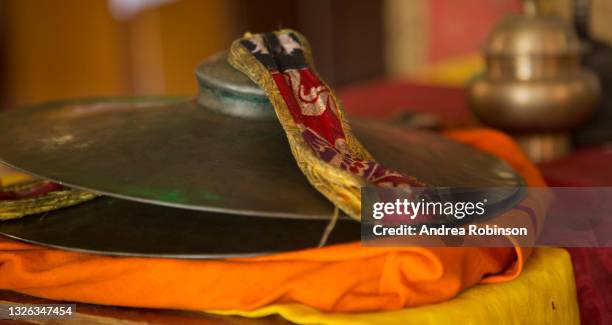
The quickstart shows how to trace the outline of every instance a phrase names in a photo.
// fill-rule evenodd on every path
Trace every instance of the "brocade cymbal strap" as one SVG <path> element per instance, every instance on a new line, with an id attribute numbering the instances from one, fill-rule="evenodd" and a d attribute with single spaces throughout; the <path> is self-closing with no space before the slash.
<path id="1" fill-rule="evenodd" d="M 403 188 L 408 190 L 414 186 L 425 186 L 422 182 L 413 177 L 386 168 L 377 163 L 353 135 L 345 118 L 341 105 L 331 90 L 317 75 L 311 62 L 310 50 L 305 39 L 297 32 L 290 30 L 282 30 L 270 33 L 252 35 L 248 34 L 243 38 L 233 42 L 228 61 L 236 68 L 244 73 L 265 90 L 287 135 L 293 153 L 300 168 L 314 187 L 345 212 L 356 219 L 360 219 L 360 188 L 369 185 L 391 188 Z"/>
<path id="2" fill-rule="evenodd" d="M 47 181 L 36 180 L 4 187 L 0 185 L 0 221 L 16 219 L 29 215 L 46 212 L 70 206 L 93 199 L 99 195 L 78 189 L 67 188 L 59 184 Z"/>

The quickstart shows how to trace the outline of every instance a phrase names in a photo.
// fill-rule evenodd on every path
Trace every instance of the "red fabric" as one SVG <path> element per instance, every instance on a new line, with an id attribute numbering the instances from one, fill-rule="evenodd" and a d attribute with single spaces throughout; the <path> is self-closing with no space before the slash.
<path id="1" fill-rule="evenodd" d="M 352 86 L 339 92 L 339 96 L 344 102 L 346 111 L 350 114 L 370 117 L 389 118 L 406 111 L 434 114 L 447 124 L 466 124 L 474 121 L 466 103 L 463 89 L 427 86 L 400 80 L 380 80 Z M 582 324 L 612 324 L 612 248 L 568 248 L 574 267 Z M 580 148 L 566 159 L 539 165 L 549 186 L 612 186 L 612 150 L 603 148 Z"/>
<path id="2" fill-rule="evenodd" d="M 593 186 L 612 186 L 612 149 L 608 149 L 600 147 L 578 148 L 571 156 L 560 160 L 539 165 L 550 186 L 582 187 Z"/>
<path id="3" fill-rule="evenodd" d="M 581 314 L 582 324 L 612 324 L 612 248 L 592 248 L 572 247 L 567 249 L 572 257 Z M 590 148 L 580 148 L 571 156 L 561 160 L 547 163 L 540 165 L 543 174 L 551 186 L 583 187 L 590 186 L 612 186 L 612 151 L 601 148 L 592 147 Z"/>
<path id="4" fill-rule="evenodd" d="M 455 88 L 435 87 L 415 84 L 401 80 L 379 80 L 360 84 L 344 88 L 338 93 L 348 114 L 357 116 L 381 118 L 391 118 L 403 112 L 415 112 L 431 114 L 441 118 L 444 122 L 454 124 L 465 124 L 474 122 L 472 116 L 468 109 L 462 90 Z"/>
<path id="5" fill-rule="evenodd" d="M 62 190 L 64 187 L 60 184 L 49 182 L 42 182 L 44 183 L 37 184 L 31 187 L 27 187 L 19 190 L 3 191 L 0 190 L 0 201 L 7 200 L 15 200 L 32 198 L 43 195 L 50 192 Z"/>
<path id="6" fill-rule="evenodd" d="M 571 256 L 575 275 L 582 324 L 612 324 L 612 249 L 608 248 L 591 248 L 575 247 L 573 248 L 567 248 Z"/>
<path id="7" fill-rule="evenodd" d="M 382 187 L 407 188 L 426 185 L 414 177 L 391 170 L 379 164 L 354 145 L 349 130 L 343 125 L 341 107 L 326 84 L 315 74 L 306 57 L 297 33 L 289 30 L 282 30 L 276 32 L 246 36 L 239 43 L 270 75 L 290 114 L 293 124 L 283 118 L 279 119 L 286 131 L 295 128 L 299 131 L 305 142 L 314 152 L 320 160 L 342 170 L 349 172 L 371 184 Z"/>
<path id="8" fill-rule="evenodd" d="M 612 248 L 588 248 L 574 247 L 567 249 L 570 253 L 574 267 L 575 277 L 583 324 L 612 324 Z M 612 186 L 612 150 L 591 147 L 578 149 L 572 156 L 558 161 L 541 164 L 542 171 L 551 186 Z"/>
<path id="9" fill-rule="evenodd" d="M 325 139 L 331 144 L 335 144 L 338 140 L 345 141 L 345 135 L 339 119 L 335 113 L 337 109 L 329 89 L 323 85 L 313 73 L 308 69 L 291 69 L 283 72 L 275 71 L 271 71 L 272 76 L 289 109 L 295 123 L 300 124 L 313 131 Z"/>
<path id="10" fill-rule="evenodd" d="M 335 166 L 364 178 L 369 182 L 376 185 L 386 187 L 419 186 L 425 185 L 413 177 L 407 176 L 388 169 L 375 162 L 361 159 L 351 152 L 347 145 L 346 136 L 338 114 L 338 108 L 329 88 L 320 81 L 308 67 L 299 69 L 290 69 L 280 72 L 276 70 L 270 71 L 275 83 L 289 110 L 295 123 L 301 129 L 305 141 L 318 155 L 320 159 Z"/>

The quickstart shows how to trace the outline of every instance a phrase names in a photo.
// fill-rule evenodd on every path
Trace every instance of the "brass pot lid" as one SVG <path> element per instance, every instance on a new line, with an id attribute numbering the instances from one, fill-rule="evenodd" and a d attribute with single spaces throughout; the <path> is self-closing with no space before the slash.
<path id="1" fill-rule="evenodd" d="M 0 160 L 6 164 L 40 177 L 113 197 L 158 205 L 238 215 L 293 218 L 328 219 L 334 207 L 307 182 L 294 161 L 281 126 L 265 108 L 269 105 L 262 93 L 243 85 L 243 91 L 236 90 L 236 81 L 221 74 L 216 83 L 201 77 L 206 68 L 226 70 L 232 78 L 240 78 L 241 74 L 231 69 L 221 55 L 197 68 L 201 94 L 198 98 L 139 98 L 63 101 L 7 111 L 0 115 Z M 384 124 L 351 120 L 354 133 L 380 163 L 397 171 L 412 175 L 433 186 L 508 187 L 507 193 L 487 199 L 492 205 L 514 196 L 522 180 L 506 162 L 467 146 L 459 144 L 427 131 L 408 130 Z M 248 107 L 255 107 L 255 114 L 248 112 Z"/>
<path id="2" fill-rule="evenodd" d="M 509 15 L 496 25 L 487 39 L 483 49 L 485 55 L 489 57 L 502 56 L 541 56 L 548 57 L 579 56 L 581 49 L 581 45 L 573 29 L 567 27 L 559 17 L 550 15 L 540 15 L 533 13 L 528 13 L 521 15 Z"/>

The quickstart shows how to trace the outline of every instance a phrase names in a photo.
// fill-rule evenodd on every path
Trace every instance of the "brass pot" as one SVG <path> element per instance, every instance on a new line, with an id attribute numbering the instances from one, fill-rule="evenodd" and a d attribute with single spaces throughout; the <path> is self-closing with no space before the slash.
<path id="1" fill-rule="evenodd" d="M 566 27 L 559 17 L 538 15 L 531 11 L 526 14 L 508 16 L 494 28 L 488 39 L 484 48 L 486 70 L 483 74 L 475 76 L 467 85 L 467 97 L 474 114 L 485 123 L 513 134 L 530 157 L 536 161 L 552 160 L 568 154 L 571 150 L 568 132 L 587 120 L 591 113 L 599 95 L 599 83 L 596 75 L 580 67 L 580 43 L 572 30 Z"/>

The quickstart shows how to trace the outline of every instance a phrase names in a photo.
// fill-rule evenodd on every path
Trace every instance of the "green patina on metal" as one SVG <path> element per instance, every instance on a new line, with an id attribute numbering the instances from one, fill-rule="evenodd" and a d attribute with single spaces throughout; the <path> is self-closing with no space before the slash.
<path id="1" fill-rule="evenodd" d="M 210 192 L 206 191 L 202 191 L 201 193 L 203 198 L 204 198 L 211 201 L 219 201 L 223 200 L 223 197 L 217 194 Z"/>
<path id="2" fill-rule="evenodd" d="M 148 197 L 167 202 L 180 203 L 186 203 L 190 201 L 183 191 L 177 190 L 157 190 L 152 188 L 136 187 L 127 187 L 126 189 L 128 193 L 137 197 Z"/>
<path id="3" fill-rule="evenodd" d="M 178 190 L 156 190 L 151 188 L 135 187 L 130 187 L 126 189 L 133 195 L 140 197 L 142 196 L 147 197 L 154 198 L 161 201 L 177 203 L 189 203 L 191 200 L 190 196 L 186 195 L 184 191 Z M 202 198 L 208 201 L 222 201 L 223 197 L 220 195 L 210 191 L 203 189 L 198 193 L 201 199 Z"/>
<path id="4" fill-rule="evenodd" d="M 210 92 L 214 96 L 222 100 L 232 100 L 243 101 L 262 106 L 268 108 L 272 109 L 268 98 L 264 96 L 254 95 L 242 93 L 238 93 L 226 89 L 220 88 L 214 85 L 207 83 L 201 80 L 199 82 L 200 88 L 200 92 Z"/>

